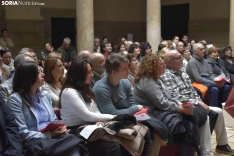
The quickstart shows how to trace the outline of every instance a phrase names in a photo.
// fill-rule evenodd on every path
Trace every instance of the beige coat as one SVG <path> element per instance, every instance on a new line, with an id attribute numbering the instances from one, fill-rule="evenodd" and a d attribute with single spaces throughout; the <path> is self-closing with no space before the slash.
<path id="1" fill-rule="evenodd" d="M 117 121 L 110 121 L 105 123 L 104 127 L 98 128 L 93 132 L 93 133 L 88 139 L 89 142 L 95 141 L 99 139 L 111 142 L 113 141 L 117 142 L 123 146 L 126 150 L 134 156 L 140 156 L 143 151 L 145 142 L 144 137 L 146 134 L 148 130 L 148 127 L 143 125 L 139 123 L 137 125 L 123 129 L 116 133 L 116 132 L 108 128 L 108 124 L 109 125 Z M 83 125 L 78 128 L 76 134 L 79 135 L 79 134 L 84 127 L 89 126 L 87 125 Z"/>

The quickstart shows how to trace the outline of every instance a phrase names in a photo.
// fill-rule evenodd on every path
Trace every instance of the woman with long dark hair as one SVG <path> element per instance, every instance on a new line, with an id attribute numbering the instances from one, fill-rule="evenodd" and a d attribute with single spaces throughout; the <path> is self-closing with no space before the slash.
<path id="1" fill-rule="evenodd" d="M 128 51 L 129 54 L 133 54 L 137 59 L 138 65 L 139 65 L 141 61 L 140 58 L 140 46 L 137 44 L 131 44 Z"/>
<path id="2" fill-rule="evenodd" d="M 115 117 L 115 115 L 107 114 L 101 114 L 99 109 L 96 103 L 95 96 L 94 92 L 90 88 L 89 86 L 91 83 L 93 75 L 91 67 L 89 63 L 85 60 L 76 60 L 72 62 L 72 63 L 67 73 L 67 77 L 62 88 L 59 105 L 60 107 L 61 117 L 64 121 L 70 130 L 71 128 L 71 133 L 75 133 L 78 127 L 83 124 L 89 123 L 93 123 L 97 125 L 103 125 L 105 121 L 107 121 Z M 91 156 L 95 156 L 100 155 L 105 156 L 109 155 L 116 156 L 120 156 L 123 149 L 117 142 L 109 142 L 101 140 L 99 140 L 92 142 L 87 142 L 88 149 Z"/>
<path id="3" fill-rule="evenodd" d="M 85 142 L 74 135 L 69 134 L 69 130 L 67 130 L 66 126 L 61 126 L 57 128 L 41 132 L 39 131 L 43 129 L 52 121 L 58 120 L 54 113 L 50 96 L 47 91 L 40 91 L 39 89 L 44 83 L 44 74 L 36 63 L 32 62 L 24 62 L 18 66 L 14 76 L 13 83 L 13 94 L 11 94 L 8 100 L 8 104 L 10 107 L 15 118 L 16 123 L 19 128 L 19 132 L 24 144 L 24 148 L 27 149 L 26 155 L 33 155 L 33 153 L 38 152 L 39 155 L 45 154 L 46 155 L 74 155 L 79 156 L 80 150 L 85 148 L 78 148 L 80 144 Z"/>

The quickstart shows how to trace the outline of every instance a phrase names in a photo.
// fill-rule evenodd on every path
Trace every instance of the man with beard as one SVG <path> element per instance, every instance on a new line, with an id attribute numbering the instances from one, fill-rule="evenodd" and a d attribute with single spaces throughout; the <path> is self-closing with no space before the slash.
<path id="1" fill-rule="evenodd" d="M 99 80 L 104 77 L 105 73 L 105 57 L 100 53 L 92 53 L 89 57 L 89 59 L 88 60 L 91 66 L 93 74 L 94 74 L 93 79 L 92 77 L 91 87 L 93 87 L 95 83 Z"/>

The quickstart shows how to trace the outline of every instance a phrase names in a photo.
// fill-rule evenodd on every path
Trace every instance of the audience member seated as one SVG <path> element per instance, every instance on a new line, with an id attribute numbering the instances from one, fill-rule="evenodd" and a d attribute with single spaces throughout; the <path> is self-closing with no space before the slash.
<path id="1" fill-rule="evenodd" d="M 107 42 L 108 42 L 108 38 L 107 37 L 103 37 L 102 39 L 102 43 Z"/>
<path id="2" fill-rule="evenodd" d="M 40 58 L 41 56 L 40 60 L 42 63 L 42 67 L 44 67 L 44 62 L 45 62 L 47 57 L 50 53 L 55 51 L 52 45 L 50 45 L 52 44 L 48 42 L 44 44 L 44 49 L 39 53 L 41 54 Z"/>
<path id="3" fill-rule="evenodd" d="M 158 78 L 163 74 L 165 69 L 165 65 L 163 61 L 158 55 L 152 55 L 147 57 L 142 61 L 138 71 L 135 77 L 135 84 L 134 88 L 133 93 L 134 98 L 137 103 L 141 104 L 146 107 L 151 111 L 155 111 L 154 116 L 155 117 L 160 119 L 160 115 L 161 115 L 167 111 L 168 115 L 172 113 L 176 116 L 177 114 L 182 122 L 178 123 L 178 127 L 182 126 L 186 128 L 186 124 L 182 124 L 185 122 L 195 128 L 192 130 L 194 135 L 190 137 L 195 137 L 197 132 L 195 123 L 189 120 L 190 119 L 192 120 L 193 107 L 182 107 L 180 102 L 172 99 L 168 89 L 165 86 Z M 198 145 L 197 141 L 193 140 L 193 143 L 187 142 L 185 138 L 188 137 L 183 134 L 187 133 L 180 129 L 175 129 L 171 126 L 169 122 L 165 123 L 165 121 L 164 122 L 168 127 L 173 136 L 174 140 L 180 144 L 180 155 L 187 156 L 193 156 L 193 145 L 195 145 L 198 150 Z M 172 120 L 173 123 L 178 122 L 172 119 L 174 118 L 169 119 L 167 118 L 166 120 Z M 161 118 L 162 120 L 166 119 Z"/>
<path id="4" fill-rule="evenodd" d="M 169 40 L 167 40 L 168 44 L 168 46 L 165 46 L 172 50 L 173 48 L 173 41 Z"/>
<path id="5" fill-rule="evenodd" d="M 93 76 L 91 84 L 90 85 L 92 89 L 94 85 L 98 80 L 99 80 L 103 78 L 105 74 L 105 57 L 100 53 L 95 53 L 91 54 L 88 60 L 91 66 L 93 74 L 95 75 Z"/>
<path id="6" fill-rule="evenodd" d="M 128 51 L 131 44 L 133 44 L 133 42 L 131 41 L 126 41 L 128 40 L 124 41 L 125 46 L 126 50 L 127 51 Z"/>
<path id="7" fill-rule="evenodd" d="M 11 111 L 4 101 L 0 95 L 0 127 L 1 131 L 0 136 L 0 155 L 9 156 L 22 156 L 22 142 L 20 136 L 18 127 L 15 122 L 15 119 L 11 112 Z"/>
<path id="8" fill-rule="evenodd" d="M 161 57 L 163 59 L 164 56 L 167 51 L 172 50 L 170 48 L 164 47 L 165 48 L 161 49 L 157 55 Z"/>
<path id="9" fill-rule="evenodd" d="M 219 56 L 219 50 L 220 50 L 219 48 L 215 46 L 211 46 L 208 50 L 208 54 L 207 59 L 209 67 L 209 69 L 213 75 L 217 77 L 221 75 L 223 73 L 226 77 L 228 82 L 230 82 L 230 75 L 226 69 L 224 65 L 223 60 L 222 60 L 218 58 Z M 225 84 L 223 85 L 227 85 L 229 84 Z"/>
<path id="10" fill-rule="evenodd" d="M 77 59 L 86 60 L 88 60 L 90 55 L 92 54 L 90 52 L 86 50 L 83 50 L 79 52 L 77 56 Z"/>
<path id="11" fill-rule="evenodd" d="M 194 53 L 193 51 L 193 47 L 195 43 L 196 43 L 194 39 L 193 38 L 190 42 L 191 48 L 190 52 L 191 54 L 192 57 Z"/>
<path id="12" fill-rule="evenodd" d="M 168 46 L 168 41 L 166 40 L 162 41 L 161 44 L 164 44 L 167 48 Z"/>
<path id="13" fill-rule="evenodd" d="M 199 83 L 208 87 L 208 90 L 205 97 L 206 99 L 208 98 L 210 102 L 210 106 L 219 107 L 221 107 L 221 103 L 226 101 L 227 98 L 229 93 L 229 86 L 224 86 L 224 83 L 222 82 L 214 82 L 214 80 L 212 80 L 216 77 L 209 69 L 208 61 L 203 58 L 205 53 L 205 47 L 200 43 L 196 43 L 193 48 L 194 52 L 194 54 L 193 58 L 191 58 L 187 65 L 186 70 L 187 73 L 192 81 L 192 83 L 195 82 Z"/>
<path id="14" fill-rule="evenodd" d="M 136 57 L 138 64 L 138 67 L 141 61 L 140 58 L 140 46 L 137 44 L 131 44 L 128 51 L 129 54 L 132 54 Z"/>
<path id="15" fill-rule="evenodd" d="M 2 83 L 8 79 L 9 79 L 9 73 L 6 69 L 2 67 L 3 63 L 2 64 L 2 59 L 0 56 L 0 83 Z"/>
<path id="16" fill-rule="evenodd" d="M 124 43 L 120 43 L 117 48 L 117 53 L 121 53 L 126 54 L 128 53 L 126 50 Z"/>
<path id="17" fill-rule="evenodd" d="M 3 82 L 0 86 L 0 94 L 5 102 L 6 104 L 8 99 L 8 98 L 12 92 L 13 90 L 12 84 L 13 80 L 13 77 L 14 77 L 14 76 L 9 79 Z M 35 62 L 35 60 L 31 57 L 28 55 L 22 54 L 20 54 L 16 56 L 15 59 L 14 63 L 14 67 L 16 70 L 18 66 L 24 62 L 29 61 Z"/>
<path id="18" fill-rule="evenodd" d="M 92 70 L 90 65 L 87 61 L 83 60 L 77 60 L 72 63 L 67 74 L 67 78 L 63 86 L 61 95 L 60 106 L 61 116 L 64 121 L 67 126 L 68 124 L 68 129 L 71 129 L 71 133 L 76 134 L 76 129 L 80 126 L 84 124 L 90 123 L 105 125 L 102 123 L 114 118 L 117 115 L 105 114 L 101 114 L 99 110 L 95 101 L 95 95 L 89 87 L 92 80 L 93 75 Z M 106 155 L 121 156 L 121 150 L 120 145 L 116 142 L 109 142 L 102 140 L 98 140 L 93 142 L 88 142 L 88 149 L 91 156 L 102 155 Z"/>
<path id="19" fill-rule="evenodd" d="M 120 43 L 124 43 L 125 40 L 126 42 L 126 38 L 123 37 L 120 39 Z"/>
<path id="20" fill-rule="evenodd" d="M 0 45 L 4 48 L 12 48 L 14 45 L 12 41 L 8 36 L 8 30 L 4 28 L 4 29 L 1 30 Z"/>
<path id="21" fill-rule="evenodd" d="M 176 44 L 179 40 L 179 37 L 178 36 L 174 36 L 172 39 L 173 49 L 172 50 L 176 49 Z"/>
<path id="22" fill-rule="evenodd" d="M 107 75 L 99 81 L 94 84 L 93 90 L 96 96 L 96 100 L 99 108 L 102 113 L 115 115 L 126 114 L 132 115 L 138 111 L 143 109 L 143 105 L 137 105 L 133 98 L 132 94 L 131 85 L 129 81 L 127 80 L 129 72 L 128 65 L 129 67 L 129 62 L 127 58 L 120 54 L 111 54 L 107 59 L 105 63 L 105 64 Z M 159 142 L 153 141 L 146 146 L 146 155 L 149 156 L 158 155 L 160 149 L 160 145 Z M 127 103 L 127 107 L 118 108 L 121 104 L 122 103 Z"/>
<path id="23" fill-rule="evenodd" d="M 14 67 L 14 59 L 13 61 L 11 50 L 7 48 L 3 48 L 3 50 L 2 48 L 0 52 L 2 59 L 2 67 L 6 69 L 9 74 L 11 74 L 11 72 L 13 72 L 15 68 Z"/>
<path id="24" fill-rule="evenodd" d="M 190 61 L 191 55 L 189 49 L 185 48 L 183 48 L 181 52 L 181 54 L 183 58 L 183 66 L 186 71 L 186 66 L 187 66 L 189 59 Z"/>
<path id="25" fill-rule="evenodd" d="M 59 97 L 64 80 L 64 69 L 65 69 L 63 65 L 63 61 L 58 57 L 49 57 L 45 62 L 44 67 L 45 79 L 45 83 L 42 87 L 42 89 L 46 91 L 50 94 L 52 102 L 52 105 L 55 110 L 59 109 L 58 108 Z"/>
<path id="26" fill-rule="evenodd" d="M 102 42 L 101 47 L 101 52 L 104 56 L 106 59 L 112 52 L 112 47 L 110 42 Z"/>
<path id="27" fill-rule="evenodd" d="M 180 53 L 176 51 L 170 51 L 165 54 L 164 59 L 166 66 L 167 67 L 165 72 L 161 77 L 161 79 L 165 85 L 166 85 L 169 90 L 172 97 L 173 98 L 182 101 L 189 101 L 193 103 L 195 107 L 200 106 L 204 107 L 207 111 L 208 114 L 210 114 L 210 110 L 212 110 L 218 113 L 218 117 L 215 125 L 214 128 L 216 136 L 217 145 L 216 148 L 216 152 L 233 155 L 234 150 L 232 150 L 228 144 L 227 136 L 222 109 L 215 107 L 209 107 L 204 103 L 202 101 L 200 97 L 192 86 L 191 81 L 188 75 L 184 72 L 184 68 L 180 68 L 182 67 L 182 59 L 175 59 L 180 57 Z M 211 140 L 210 129 L 209 124 L 209 120 L 207 120 L 204 126 L 200 127 L 199 129 L 200 145 L 201 155 L 213 155 L 212 151 Z"/>
<path id="28" fill-rule="evenodd" d="M 124 56 L 128 59 L 129 63 L 130 62 L 128 67 L 129 69 L 128 79 L 130 82 L 133 90 L 134 88 L 134 76 L 136 73 L 137 68 L 138 70 L 138 65 L 137 58 L 133 55 L 135 54 L 128 54 Z"/>
<path id="29" fill-rule="evenodd" d="M 176 50 L 181 53 L 184 47 L 184 43 L 180 41 L 179 40 L 176 44 Z"/>
<path id="30" fill-rule="evenodd" d="M 85 142 L 74 135 L 69 134 L 69 130 L 67 130 L 66 126 L 61 126 L 55 129 L 49 131 L 41 132 L 39 131 L 46 127 L 49 123 L 49 122 L 57 120 L 57 118 L 53 111 L 52 102 L 49 93 L 45 91 L 40 91 L 39 89 L 44 83 L 44 73 L 40 69 L 38 65 L 34 62 L 24 62 L 18 66 L 13 80 L 13 94 L 11 94 L 8 100 L 8 104 L 11 109 L 12 113 L 15 118 L 16 123 L 19 129 L 20 136 L 23 141 L 24 149 L 27 149 L 25 155 L 34 155 L 32 154 L 39 151 L 38 155 L 80 155 L 85 149 Z"/>
<path id="31" fill-rule="evenodd" d="M 157 50 L 156 54 L 159 55 L 161 50 L 167 46 L 163 44 L 159 44 L 158 47 L 158 52 Z"/>
<path id="32" fill-rule="evenodd" d="M 233 73 L 234 75 L 234 59 L 232 55 L 232 50 L 231 46 L 223 46 L 222 48 L 221 46 L 220 53 L 220 59 L 222 59 L 225 67 L 226 69 L 231 75 L 231 77 Z"/>
<path id="33" fill-rule="evenodd" d="M 140 61 L 142 61 L 145 56 L 148 56 L 152 54 L 152 49 L 150 44 L 148 43 L 143 43 L 140 49 Z"/>
<path id="34" fill-rule="evenodd" d="M 66 67 L 64 68 L 68 68 L 69 64 L 74 60 L 77 58 L 77 54 L 75 49 L 72 45 L 71 47 L 71 42 L 70 38 L 66 37 L 65 39 L 64 37 L 63 43 L 57 50 L 57 52 L 61 54 L 64 66 Z"/>
<path id="35" fill-rule="evenodd" d="M 94 40 L 94 52 L 96 52 L 100 53 L 100 39 L 97 37 L 95 37 Z"/>

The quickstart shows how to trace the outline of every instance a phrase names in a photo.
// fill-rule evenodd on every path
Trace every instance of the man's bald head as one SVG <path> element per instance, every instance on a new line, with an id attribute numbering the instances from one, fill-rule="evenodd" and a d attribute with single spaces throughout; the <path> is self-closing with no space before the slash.
<path id="1" fill-rule="evenodd" d="M 105 72 L 105 56 L 104 58 L 103 54 L 99 53 L 92 53 L 89 57 L 89 58 L 88 60 L 92 68 L 92 70 L 93 70 L 101 75 L 102 74 Z"/>
<path id="2" fill-rule="evenodd" d="M 180 53 L 176 50 L 169 50 L 171 51 L 167 51 L 164 56 L 164 60 L 165 64 L 168 60 L 172 59 L 175 54 Z"/>
<path id="3" fill-rule="evenodd" d="M 77 56 L 78 59 L 87 60 L 90 58 L 88 57 L 92 54 L 90 52 L 86 50 L 83 50 L 79 52 Z"/>
<path id="4" fill-rule="evenodd" d="M 171 50 L 167 52 L 166 52 L 164 56 L 164 61 L 167 67 L 172 69 L 176 71 L 179 71 L 183 64 L 183 58 L 180 53 L 176 50 Z"/>

